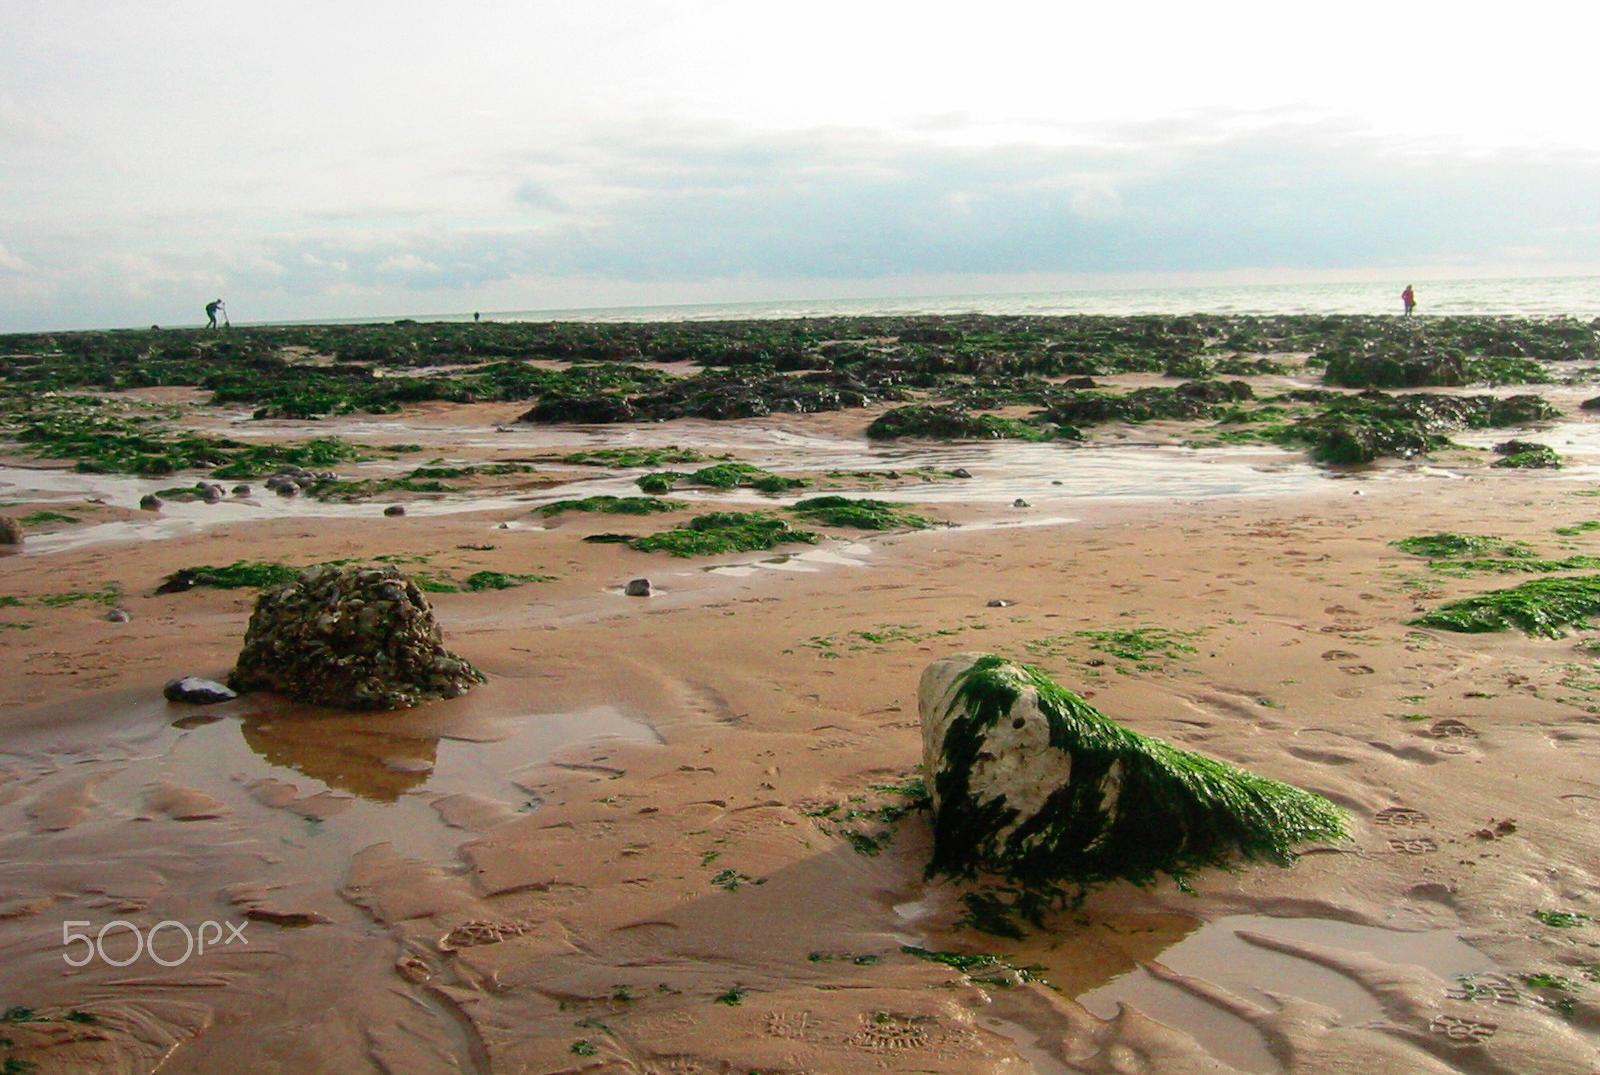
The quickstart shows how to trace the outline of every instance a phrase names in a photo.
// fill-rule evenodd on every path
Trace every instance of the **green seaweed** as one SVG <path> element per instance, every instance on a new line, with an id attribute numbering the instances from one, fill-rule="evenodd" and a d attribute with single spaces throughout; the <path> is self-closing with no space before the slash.
<path id="1" fill-rule="evenodd" d="M 79 521 L 79 516 L 47 510 L 38 510 L 20 517 L 17 521 L 22 527 L 33 527 L 56 522 L 73 523 Z"/>
<path id="2" fill-rule="evenodd" d="M 614 469 L 627 469 L 643 467 L 659 468 L 665 465 L 703 462 L 709 458 L 698 450 L 667 446 L 662 448 L 630 448 L 596 449 L 567 454 L 561 461 L 573 465 L 601 466 Z"/>
<path id="3" fill-rule="evenodd" d="M 1517 440 L 1512 440 L 1496 445 L 1494 450 L 1504 457 L 1493 464 L 1494 468 L 1521 469 L 1556 469 L 1562 466 L 1560 455 L 1555 449 L 1543 444 Z"/>
<path id="4" fill-rule="evenodd" d="M 866 498 L 852 498 L 836 495 L 828 495 L 801 500 L 792 506 L 793 512 L 821 525 L 867 530 L 924 529 L 933 525 L 931 521 L 922 516 L 905 511 L 885 501 Z"/>
<path id="5" fill-rule="evenodd" d="M 1430 627 L 1464 633 L 1480 633 L 1515 629 L 1531 636 L 1558 638 L 1564 635 L 1563 627 L 1586 624 L 1590 617 L 1600 612 L 1600 574 L 1580 577 L 1534 579 L 1509 588 L 1450 602 L 1407 622 L 1410 626 Z"/>
<path id="6" fill-rule="evenodd" d="M 913 811 L 926 808 L 930 801 L 921 775 L 909 774 L 897 783 L 869 785 L 870 794 L 853 795 L 845 802 L 827 802 L 804 808 L 799 812 L 814 820 L 823 831 L 845 840 L 856 852 L 870 857 L 878 854 L 893 840 L 896 824 Z"/>
<path id="7" fill-rule="evenodd" d="M 1567 929 L 1576 928 L 1583 924 L 1595 920 L 1587 913 L 1562 910 L 1547 910 L 1539 909 L 1529 913 L 1543 924 L 1552 928 Z"/>
<path id="8" fill-rule="evenodd" d="M 200 565 L 181 569 L 167 577 L 164 587 L 179 590 L 202 586 L 219 589 L 254 588 L 265 589 L 291 582 L 297 578 L 304 569 L 277 562 L 249 561 L 241 560 L 225 566 Z"/>
<path id="9" fill-rule="evenodd" d="M 1405 552 L 1434 559 L 1449 559 L 1465 557 L 1480 557 L 1493 555 L 1507 557 L 1532 557 L 1532 551 L 1522 544 L 1487 536 L 1446 532 L 1404 538 L 1391 542 L 1392 546 Z"/>
<path id="10" fill-rule="evenodd" d="M 538 509 L 540 514 L 547 517 L 571 511 L 614 514 L 646 515 L 678 510 L 682 505 L 652 497 L 619 497 L 612 495 L 597 495 L 579 499 L 568 499 L 556 501 L 542 506 Z"/>
<path id="11" fill-rule="evenodd" d="M 1287 865 L 1294 860 L 1294 846 L 1312 839 L 1334 839 L 1345 835 L 1344 814 L 1324 798 L 1124 729 L 1038 669 L 986 654 L 960 677 L 957 698 L 968 715 L 951 723 L 943 745 L 944 765 L 936 777 L 938 802 L 929 875 L 974 876 L 981 870 L 1006 875 L 1031 890 L 1048 891 L 1063 879 L 1083 885 L 1119 878 L 1147 884 L 1161 873 L 1181 879 L 1200 867 L 1229 865 L 1237 858 Z M 1013 706 L 1029 688 L 1037 693 L 1039 708 L 1048 723 L 1049 745 L 1071 756 L 1071 776 L 1033 816 L 1023 819 L 1003 798 L 975 801 L 969 783 L 988 729 L 1009 717 Z"/>
<path id="12" fill-rule="evenodd" d="M 553 581 L 553 576 L 537 574 L 515 574 L 486 570 L 482 570 L 469 575 L 465 580 L 465 585 L 468 590 L 474 592 L 509 589 L 527 583 Z"/>
<path id="13" fill-rule="evenodd" d="M 662 551 L 681 557 L 770 549 L 786 543 L 815 543 L 819 536 L 809 531 L 794 529 L 784 520 L 759 512 L 715 512 L 693 518 L 678 528 L 629 540 L 627 544 L 636 550 L 647 552 Z"/>

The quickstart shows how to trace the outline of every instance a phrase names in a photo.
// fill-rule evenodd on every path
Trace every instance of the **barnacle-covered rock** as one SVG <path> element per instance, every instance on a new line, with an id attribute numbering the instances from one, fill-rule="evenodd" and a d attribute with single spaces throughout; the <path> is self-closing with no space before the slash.
<path id="1" fill-rule="evenodd" d="M 272 690 L 306 703 L 350 709 L 395 709 L 459 695 L 485 679 L 475 667 L 446 649 L 431 606 L 417 586 L 391 566 L 320 565 L 306 569 L 296 580 L 262 594 L 249 622 L 243 647 L 228 684 L 237 691 Z"/>

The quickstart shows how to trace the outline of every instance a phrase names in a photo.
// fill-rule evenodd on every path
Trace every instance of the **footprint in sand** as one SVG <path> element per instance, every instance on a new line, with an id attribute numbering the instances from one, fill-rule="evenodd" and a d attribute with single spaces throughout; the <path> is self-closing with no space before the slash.
<path id="1" fill-rule="evenodd" d="M 896 1016 L 886 1012 L 876 1012 L 862 1015 L 863 1027 L 846 1040 L 849 1045 L 876 1051 L 895 1051 L 925 1049 L 931 1043 L 926 1018 L 911 1018 Z"/>
<path id="2" fill-rule="evenodd" d="M 1461 1045 L 1481 1044 L 1494 1036 L 1498 1029 L 1498 1024 L 1448 1015 L 1441 1015 L 1434 1018 L 1429 1025 L 1429 1030 Z"/>
<path id="3" fill-rule="evenodd" d="M 1419 828 L 1432 824 L 1429 815 L 1417 809 L 1401 806 L 1392 806 L 1379 811 L 1373 818 L 1373 823 L 1380 826 L 1396 828 Z"/>
<path id="4" fill-rule="evenodd" d="M 439 951 L 447 953 L 466 948 L 498 943 L 509 937 L 519 936 L 528 931 L 528 925 L 524 923 L 479 920 L 462 924 L 449 931 L 438 943 Z"/>
<path id="5" fill-rule="evenodd" d="M 1461 721 L 1451 718 L 1444 718 L 1433 723 L 1427 730 L 1427 734 L 1440 739 L 1477 739 L 1479 734 L 1475 729 Z"/>
<path id="6" fill-rule="evenodd" d="M 1518 1005 L 1524 1001 L 1525 994 L 1514 981 L 1500 974 L 1480 974 L 1461 979 L 1461 984 L 1446 993 L 1448 999 L 1467 1001 L 1486 1001 L 1494 1003 Z"/>
<path id="7" fill-rule="evenodd" d="M 1431 838 L 1425 836 L 1406 839 L 1393 838 L 1388 841 L 1388 848 L 1391 853 L 1404 854 L 1424 854 L 1436 852 L 1438 848 L 1437 843 Z"/>
<path id="8" fill-rule="evenodd" d="M 806 1010 L 799 1011 L 775 1011 L 768 1014 L 766 1022 L 765 1031 L 768 1036 L 788 1040 L 804 1040 L 813 1036 L 811 1012 Z"/>
<path id="9" fill-rule="evenodd" d="M 1375 669 L 1370 666 L 1364 665 L 1343 665 L 1340 670 L 1347 674 L 1352 675 L 1371 675 L 1375 673 Z"/>

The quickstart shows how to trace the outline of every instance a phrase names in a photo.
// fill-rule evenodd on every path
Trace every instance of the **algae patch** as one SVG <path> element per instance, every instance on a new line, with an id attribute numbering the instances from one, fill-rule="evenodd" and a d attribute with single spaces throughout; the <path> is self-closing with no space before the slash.
<path id="1" fill-rule="evenodd" d="M 1565 627 L 1587 624 L 1590 618 L 1600 612 L 1600 574 L 1580 577 L 1534 579 L 1516 586 L 1447 603 L 1407 623 L 1412 626 L 1431 627 L 1465 633 L 1480 633 L 1516 629 L 1529 635 L 1550 638 L 1563 637 Z"/>

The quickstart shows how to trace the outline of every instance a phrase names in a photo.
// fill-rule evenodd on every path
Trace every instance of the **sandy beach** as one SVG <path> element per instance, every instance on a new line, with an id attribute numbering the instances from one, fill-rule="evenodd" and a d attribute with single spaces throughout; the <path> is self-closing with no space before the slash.
<path id="1" fill-rule="evenodd" d="M 394 416 L 252 422 L 185 389 L 149 389 L 197 428 L 268 440 L 337 434 L 359 443 L 414 442 L 450 464 L 521 464 L 467 492 L 334 504 L 267 494 L 139 511 L 139 495 L 175 481 L 84 474 L 16 454 L 2 468 L 4 514 L 55 513 L 0 565 L 0 907 L 1 1055 L 51 1071 L 256 1071 L 764 1073 L 953 1072 L 1590 1072 L 1600 1069 L 1600 921 L 1596 900 L 1600 689 L 1589 632 L 1460 634 L 1408 625 L 1423 610 L 1520 580 L 1435 572 L 1394 540 L 1449 531 L 1524 543 L 1541 556 L 1600 555 L 1600 427 L 1577 410 L 1583 386 L 1545 390 L 1571 416 L 1541 437 L 1563 453 L 1561 471 L 1494 470 L 1484 453 L 1461 450 L 1339 473 L 1277 448 L 1188 447 L 1183 425 L 1105 426 L 1084 444 L 867 444 L 863 431 L 884 405 L 824 414 L 608 427 L 517 424 L 523 404 L 418 404 Z M 927 878 L 928 814 L 897 815 L 922 758 L 915 684 L 929 661 L 964 650 L 998 653 L 1033 663 L 1129 728 L 1325 795 L 1349 812 L 1350 840 L 1308 847 L 1293 868 L 1254 866 L 1150 886 L 1104 885 L 1016 939 L 963 925 L 969 884 Z M 225 679 L 239 651 L 256 590 L 154 591 L 185 566 L 379 559 L 440 580 L 491 571 L 537 578 L 505 589 L 430 594 L 448 646 L 489 677 L 465 696 L 391 714 L 320 711 L 262 693 L 207 707 L 165 701 L 162 684 L 181 675 Z M 818 545 L 684 559 L 580 538 L 673 523 L 534 510 L 552 497 L 627 492 L 635 475 L 562 464 L 578 447 L 687 445 L 902 503 L 942 525 L 880 534 L 824 528 Z M 760 493 L 674 492 L 683 513 L 772 501 Z M 953 464 L 971 478 L 932 482 L 913 470 Z M 644 576 L 652 595 L 626 597 L 625 583 Z"/>

